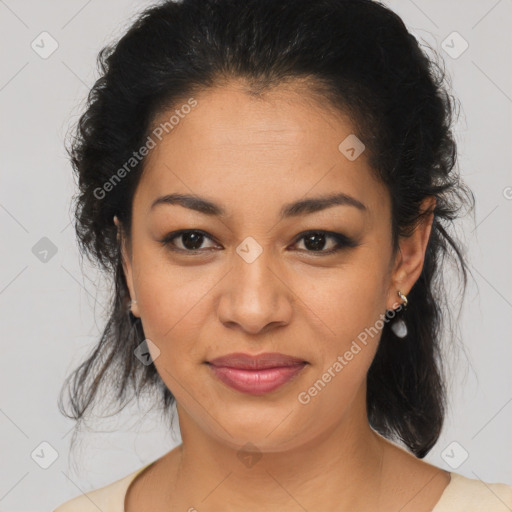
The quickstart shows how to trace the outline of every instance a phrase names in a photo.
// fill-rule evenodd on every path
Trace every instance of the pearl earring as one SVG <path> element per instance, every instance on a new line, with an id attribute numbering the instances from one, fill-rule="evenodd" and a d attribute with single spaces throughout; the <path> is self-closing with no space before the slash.
<path id="1" fill-rule="evenodd" d="M 408 333 L 407 327 L 404 320 L 402 318 L 398 318 L 392 325 L 391 323 L 391 328 L 394 333 L 397 337 L 402 338 L 406 337 Z M 397 293 L 403 302 L 402 304 L 405 310 L 408 303 L 407 297 L 399 291 Z"/>

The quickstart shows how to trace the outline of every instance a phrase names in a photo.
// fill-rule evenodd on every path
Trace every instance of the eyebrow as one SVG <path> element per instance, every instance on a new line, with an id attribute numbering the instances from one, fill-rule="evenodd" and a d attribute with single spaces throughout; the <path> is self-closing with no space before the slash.
<path id="1" fill-rule="evenodd" d="M 353 197 L 343 193 L 339 193 L 332 195 L 327 195 L 314 198 L 306 199 L 284 205 L 281 210 L 279 215 L 281 219 L 309 214 L 324 210 L 336 206 L 352 206 L 364 212 L 367 211 L 367 207 L 361 202 Z M 215 216 L 226 217 L 226 211 L 223 207 L 205 198 L 193 195 L 173 193 L 157 198 L 152 204 L 150 209 L 151 211 L 158 205 L 166 204 L 169 205 L 179 205 L 185 208 L 193 210 L 209 216 Z"/>

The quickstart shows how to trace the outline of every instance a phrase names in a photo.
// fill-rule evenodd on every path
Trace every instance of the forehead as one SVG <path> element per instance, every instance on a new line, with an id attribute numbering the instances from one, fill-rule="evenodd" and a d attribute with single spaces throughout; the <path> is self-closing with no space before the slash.
<path id="1" fill-rule="evenodd" d="M 303 87 L 296 89 L 289 86 L 275 89 L 261 97 L 250 96 L 241 86 L 233 85 L 206 90 L 193 96 L 196 103 L 193 108 L 184 110 L 177 116 L 181 103 L 157 117 L 154 126 L 163 126 L 174 114 L 172 127 L 165 131 L 147 157 L 144 172 L 136 194 L 136 203 L 147 212 L 153 200 L 162 195 L 177 192 L 217 198 L 228 210 L 228 214 L 252 205 L 256 208 L 268 207 L 277 211 L 281 204 L 309 197 L 340 192 L 353 196 L 372 209 L 381 210 L 387 206 L 384 185 L 375 179 L 368 165 L 364 150 L 358 158 L 351 160 L 339 149 L 341 143 L 354 137 L 355 127 L 346 115 L 329 109 L 312 96 L 307 96 Z"/>

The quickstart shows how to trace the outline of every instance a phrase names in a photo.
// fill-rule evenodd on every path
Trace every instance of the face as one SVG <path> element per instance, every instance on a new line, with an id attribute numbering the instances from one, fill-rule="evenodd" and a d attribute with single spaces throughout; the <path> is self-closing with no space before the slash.
<path id="1" fill-rule="evenodd" d="M 194 96 L 198 104 L 151 150 L 134 198 L 131 252 L 124 252 L 124 266 L 131 297 L 138 301 L 131 311 L 141 318 L 158 373 L 177 400 L 183 438 L 195 428 L 223 443 L 239 447 L 250 441 L 262 451 L 284 450 L 307 443 L 346 421 L 356 423 L 364 420 L 366 375 L 377 348 L 384 313 L 399 306 L 398 288 L 407 294 L 420 273 L 429 226 L 403 243 L 399 254 L 394 256 L 391 244 L 391 202 L 386 186 L 373 178 L 364 152 L 354 161 L 338 148 L 355 131 L 349 119 L 304 100 L 304 93 L 290 88 L 272 91 L 263 99 L 254 99 L 233 84 Z M 273 389 L 252 393 L 229 386 L 208 362 L 231 353 L 259 354 L 276 352 L 306 362 L 291 373 L 281 372 L 284 382 Z M 182 202 L 157 200 L 171 194 L 189 195 L 217 205 L 197 209 Z M 339 195 L 335 203 L 304 202 Z M 160 118 L 167 121 L 175 109 Z"/>

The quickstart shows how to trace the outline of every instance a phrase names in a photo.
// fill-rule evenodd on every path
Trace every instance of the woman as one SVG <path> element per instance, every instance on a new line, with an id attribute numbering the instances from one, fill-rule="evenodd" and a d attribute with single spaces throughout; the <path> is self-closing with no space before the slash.
<path id="1" fill-rule="evenodd" d="M 444 255 L 457 260 L 465 284 L 467 267 L 449 226 L 464 205 L 472 206 L 473 197 L 455 172 L 456 147 L 451 130 L 453 107 L 437 65 L 426 57 L 399 17 L 379 3 L 368 0 L 187 0 L 165 3 L 146 10 L 119 42 L 101 51 L 102 76 L 94 86 L 69 154 L 79 179 L 75 224 L 81 249 L 116 277 L 110 318 L 96 351 L 71 375 L 71 417 L 81 421 L 108 383 L 121 401 L 130 385 L 138 397 L 145 387 L 158 391 L 167 412 L 176 403 L 182 443 L 155 461 L 109 485 L 64 503 L 55 512 L 98 510 L 122 512 L 273 510 L 443 512 L 500 511 L 512 508 L 512 487 L 501 483 L 487 484 L 421 461 L 438 440 L 444 419 L 445 393 L 440 348 L 446 311 L 442 308 Z"/>

